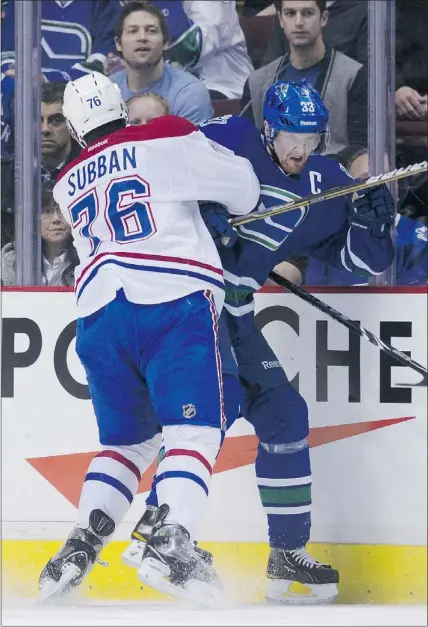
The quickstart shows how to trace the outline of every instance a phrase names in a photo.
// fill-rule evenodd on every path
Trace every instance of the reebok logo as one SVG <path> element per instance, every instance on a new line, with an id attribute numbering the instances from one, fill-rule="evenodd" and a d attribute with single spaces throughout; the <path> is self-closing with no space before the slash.
<path id="1" fill-rule="evenodd" d="M 101 141 L 97 143 L 92 146 L 88 147 L 88 152 L 93 150 L 108 143 L 109 139 L 108 138 L 106 139 Z"/>
<path id="2" fill-rule="evenodd" d="M 280 362 L 277 360 L 273 361 L 263 361 L 262 364 L 265 370 L 273 368 L 280 368 L 281 366 Z"/>
<path id="3" fill-rule="evenodd" d="M 301 123 L 302 126 L 313 126 L 317 124 L 315 121 L 306 121 L 302 120 Z"/>

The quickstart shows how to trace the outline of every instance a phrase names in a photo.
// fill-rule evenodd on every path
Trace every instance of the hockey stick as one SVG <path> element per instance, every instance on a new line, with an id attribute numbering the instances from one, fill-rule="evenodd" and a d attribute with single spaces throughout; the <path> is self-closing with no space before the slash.
<path id="1" fill-rule="evenodd" d="M 355 333 L 363 337 L 371 343 L 402 364 L 409 367 L 423 375 L 423 380 L 418 385 L 428 386 L 428 374 L 427 369 L 412 359 L 403 352 L 384 342 L 370 331 L 366 329 L 358 322 L 352 321 L 346 316 L 317 298 L 310 293 L 274 272 L 271 272 L 269 276 L 271 280 L 285 288 L 300 298 L 329 316 Z"/>
<path id="2" fill-rule="evenodd" d="M 322 201 L 326 201 L 368 188 L 377 185 L 381 183 L 395 181 L 400 179 L 417 175 L 428 170 L 428 161 L 418 163 L 402 168 L 396 169 L 390 172 L 365 178 L 345 186 L 338 186 L 324 192 L 310 195 L 295 201 L 265 209 L 258 210 L 248 214 L 234 218 L 230 222 L 232 226 L 238 226 L 262 219 L 294 210 L 303 206 L 308 206 Z"/>

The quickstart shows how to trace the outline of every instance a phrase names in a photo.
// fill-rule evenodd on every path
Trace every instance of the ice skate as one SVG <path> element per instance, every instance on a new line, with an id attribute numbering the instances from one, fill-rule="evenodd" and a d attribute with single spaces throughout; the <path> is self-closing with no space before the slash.
<path id="1" fill-rule="evenodd" d="M 150 539 L 156 515 L 158 508 L 154 506 L 148 505 L 143 515 L 135 527 L 131 535 L 131 542 L 122 554 L 122 561 L 128 566 L 134 568 L 141 566 L 145 545 Z M 212 565 L 213 557 L 211 553 L 199 547 L 194 542 L 194 550 L 207 564 Z"/>
<path id="2" fill-rule="evenodd" d="M 221 590 L 221 584 L 215 569 L 196 552 L 194 545 L 190 540 L 187 530 L 178 524 L 163 523 L 169 508 L 164 504 L 158 510 L 156 514 L 156 521 L 150 538 L 145 546 L 138 574 L 139 579 L 144 583 L 163 592 L 184 600 L 210 607 L 217 605 L 220 600 Z"/>
<path id="3" fill-rule="evenodd" d="M 142 564 L 142 558 L 146 544 L 149 541 L 155 521 L 158 508 L 156 506 L 148 505 L 143 515 L 135 526 L 131 536 L 131 542 L 122 554 L 122 560 L 128 567 L 137 568 Z"/>
<path id="4" fill-rule="evenodd" d="M 304 548 L 291 550 L 271 549 L 267 570 L 268 583 L 266 599 L 271 602 L 290 604 L 302 604 L 329 603 L 338 597 L 339 572 L 328 565 L 322 564 L 311 557 Z"/>
<path id="5" fill-rule="evenodd" d="M 93 567 L 103 547 L 103 539 L 114 532 L 115 526 L 114 521 L 99 509 L 91 511 L 88 530 L 76 527 L 71 532 L 64 545 L 56 555 L 45 566 L 39 578 L 39 601 L 44 601 L 62 596 L 80 584 Z"/>

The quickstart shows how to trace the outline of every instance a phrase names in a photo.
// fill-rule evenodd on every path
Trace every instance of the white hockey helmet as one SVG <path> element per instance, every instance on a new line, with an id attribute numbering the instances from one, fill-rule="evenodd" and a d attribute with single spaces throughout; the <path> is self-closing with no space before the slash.
<path id="1" fill-rule="evenodd" d="M 127 107 L 122 97 L 119 87 L 107 77 L 98 72 L 92 72 L 73 81 L 68 82 L 65 89 L 62 111 L 66 119 L 67 125 L 72 136 L 78 141 L 81 146 L 86 146 L 86 142 L 83 138 L 90 132 L 112 121 L 123 119 L 127 124 L 128 118 Z"/>

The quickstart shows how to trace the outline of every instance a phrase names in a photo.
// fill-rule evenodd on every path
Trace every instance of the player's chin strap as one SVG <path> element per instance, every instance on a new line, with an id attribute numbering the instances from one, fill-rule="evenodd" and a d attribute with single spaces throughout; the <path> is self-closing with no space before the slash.
<path id="1" fill-rule="evenodd" d="M 427 369 L 412 359 L 405 353 L 386 343 L 370 331 L 364 328 L 359 322 L 351 320 L 346 316 L 317 298 L 310 293 L 274 272 L 271 272 L 269 276 L 272 281 L 285 288 L 300 298 L 329 316 L 355 333 L 363 337 L 378 348 L 403 365 L 409 367 L 423 375 L 422 381 L 415 385 L 419 386 L 428 386 L 428 374 Z"/>
<path id="2" fill-rule="evenodd" d="M 402 168 L 396 169 L 390 172 L 369 177 L 354 182 L 348 185 L 344 186 L 335 187 L 323 192 L 307 196 L 292 202 L 252 212 L 243 216 L 234 218 L 229 222 L 235 227 L 255 221 L 294 210 L 303 206 L 309 206 L 322 201 L 326 201 L 384 183 L 387 183 L 404 178 L 411 177 L 428 171 L 428 161 L 418 163 Z"/>

